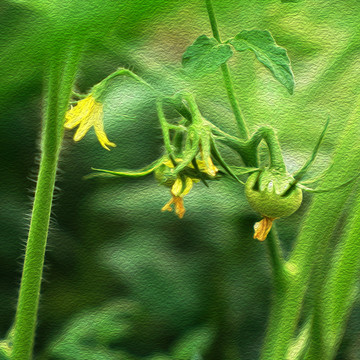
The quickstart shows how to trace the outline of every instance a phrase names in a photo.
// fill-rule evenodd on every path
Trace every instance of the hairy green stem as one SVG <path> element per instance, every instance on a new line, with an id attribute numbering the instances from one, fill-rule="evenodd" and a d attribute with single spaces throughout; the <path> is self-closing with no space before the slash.
<path id="1" fill-rule="evenodd" d="M 70 96 L 79 56 L 79 47 L 74 47 L 67 54 L 63 48 L 63 54 L 53 54 L 50 63 L 47 91 L 47 102 L 43 125 L 41 149 L 41 159 L 27 244 L 16 314 L 12 355 L 11 360 L 26 360 L 31 359 L 34 340 L 42 274 L 51 209 L 58 161 L 63 133 L 63 123 Z"/>
<path id="2" fill-rule="evenodd" d="M 249 137 L 249 133 L 239 105 L 238 101 L 236 97 L 232 79 L 230 71 L 227 63 L 221 64 L 222 73 L 227 93 L 228 98 L 236 120 L 240 134 L 240 137 L 246 141 Z M 220 33 L 219 32 L 216 19 L 211 0 L 205 0 L 208 14 L 214 38 L 220 43 L 221 43 Z"/>
<path id="3" fill-rule="evenodd" d="M 187 102 L 191 116 L 193 124 L 201 126 L 203 123 L 203 119 L 199 109 L 197 105 L 193 94 L 187 93 L 183 95 L 183 99 Z"/>

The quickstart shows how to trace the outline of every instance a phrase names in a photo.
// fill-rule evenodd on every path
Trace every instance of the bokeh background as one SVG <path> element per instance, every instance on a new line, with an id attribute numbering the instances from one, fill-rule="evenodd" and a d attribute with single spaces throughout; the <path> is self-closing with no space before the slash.
<path id="1" fill-rule="evenodd" d="M 227 178 L 211 183 L 209 189 L 198 183 L 185 199 L 186 215 L 181 221 L 172 213 L 161 213 L 160 209 L 170 198 L 169 190 L 159 186 L 151 175 L 141 179 L 82 179 L 94 168 L 115 169 L 137 169 L 157 159 L 164 151 L 153 95 L 134 81 L 123 78 L 108 94 L 105 100 L 105 126 L 109 139 L 118 145 L 109 152 L 102 149 L 92 131 L 79 143 L 73 143 L 72 132 L 66 132 L 60 164 L 44 273 L 34 358 L 41 360 L 90 360 L 115 359 L 134 360 L 257 359 L 261 349 L 271 298 L 271 273 L 265 244 L 252 240 L 253 224 L 260 219 L 247 204 L 242 186 Z M 360 65 L 360 5 L 358 0 L 311 0 L 283 3 L 279 0 L 215 0 L 214 6 L 223 40 L 245 29 L 269 30 L 279 45 L 287 48 L 296 80 L 295 94 L 291 96 L 249 52 L 234 55 L 230 63 L 240 104 L 251 132 L 266 123 L 276 129 L 289 171 L 294 172 L 308 158 L 328 116 L 331 120 L 328 132 L 309 177 L 315 176 L 329 165 L 331 154 L 359 95 Z M 0 223 L 1 237 L 0 266 L 0 336 L 4 338 L 13 321 L 38 164 L 44 84 L 44 48 L 48 31 L 41 24 L 41 9 L 28 6 L 26 1 L 1 0 L 0 5 L 0 169 Z M 76 81 L 76 91 L 85 92 L 119 67 L 129 68 L 169 96 L 184 87 L 178 76 L 182 53 L 201 34 L 212 35 L 203 1 L 159 0 L 135 1 L 126 0 L 113 10 L 119 18 L 114 27 L 102 37 L 87 43 Z M 194 91 L 203 116 L 235 136 L 237 130 L 223 86 L 221 74 L 217 73 L 186 85 Z M 359 359 L 360 312 L 356 303 L 337 359 Z M 297 214 L 276 221 L 285 252 L 291 249 L 311 196 L 306 196 Z M 224 157 L 233 165 L 242 165 L 235 154 L 221 146 Z M 266 162 L 266 149 L 263 145 L 263 157 Z M 81 0 L 72 3 L 81 8 Z"/>

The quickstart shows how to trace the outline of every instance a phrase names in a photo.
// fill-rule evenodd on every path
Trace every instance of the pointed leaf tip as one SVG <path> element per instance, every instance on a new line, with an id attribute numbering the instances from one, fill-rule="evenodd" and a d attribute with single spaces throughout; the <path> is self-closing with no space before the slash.
<path id="1" fill-rule="evenodd" d="M 274 39 L 269 31 L 254 30 L 246 31 L 248 30 L 243 30 L 232 39 L 228 40 L 234 47 L 239 52 L 247 50 L 253 51 L 260 62 L 270 70 L 273 75 L 281 84 L 285 86 L 289 93 L 293 94 L 295 85 L 294 76 L 291 67 L 290 60 L 285 49 L 277 45 Z"/>

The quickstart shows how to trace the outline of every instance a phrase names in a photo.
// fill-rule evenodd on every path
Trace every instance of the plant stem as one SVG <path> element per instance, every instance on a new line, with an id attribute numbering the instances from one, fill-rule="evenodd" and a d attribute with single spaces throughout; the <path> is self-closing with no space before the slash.
<path id="1" fill-rule="evenodd" d="M 286 168 L 284 160 L 281 152 L 281 148 L 275 132 L 273 128 L 269 126 L 263 126 L 258 129 L 247 143 L 247 152 L 250 154 L 257 154 L 257 148 L 262 140 L 264 140 L 268 146 L 270 159 L 270 167 L 278 170 L 282 172 L 286 172 Z"/>
<path id="2" fill-rule="evenodd" d="M 163 111 L 162 102 L 162 101 L 159 97 L 156 101 L 156 105 L 158 116 L 162 130 L 165 148 L 168 154 L 171 155 L 173 152 L 170 139 L 169 132 L 169 128 Z"/>
<path id="3" fill-rule="evenodd" d="M 79 56 L 79 49 L 74 47 L 67 57 L 64 48 L 62 54 L 55 54 L 51 57 L 47 91 L 47 103 L 43 127 L 41 149 L 41 159 L 28 238 L 16 314 L 13 347 L 11 360 L 26 360 L 31 359 L 35 332 L 42 274 L 49 224 L 58 161 L 63 134 L 63 127 L 64 117 L 71 93 L 72 86 Z"/>
<path id="4" fill-rule="evenodd" d="M 192 123 L 195 125 L 202 126 L 202 125 L 204 122 L 203 118 L 197 105 L 193 94 L 189 93 L 187 93 L 183 95 L 184 101 L 185 99 L 188 105 L 191 115 Z"/>
<path id="5" fill-rule="evenodd" d="M 326 280 L 320 288 L 320 291 L 316 299 L 315 308 L 314 326 L 312 330 L 309 351 L 305 358 L 306 360 L 323 358 L 330 359 L 334 358 L 350 312 L 357 294 L 357 284 L 360 267 L 360 244 L 359 240 L 360 226 L 360 195 L 358 186 L 354 192 L 355 200 L 345 232 L 336 248 Z M 314 341 L 314 336 L 317 341 Z M 324 345 L 319 347 L 319 344 Z"/>
<path id="6" fill-rule="evenodd" d="M 220 129 L 209 121 L 205 122 L 212 128 L 214 133 L 222 137 L 219 140 L 234 150 L 238 152 L 243 159 L 247 159 L 247 166 L 251 166 L 255 167 L 258 166 L 257 148 L 262 140 L 264 140 L 268 146 L 270 158 L 271 167 L 282 171 L 286 171 L 286 168 L 282 154 L 280 145 L 275 132 L 273 128 L 269 126 L 262 126 L 255 132 L 249 140 L 245 141 L 228 134 Z"/>
<path id="7" fill-rule="evenodd" d="M 273 277 L 275 285 L 275 291 L 281 292 L 286 284 L 285 269 L 284 265 L 285 265 L 284 259 L 281 248 L 280 243 L 276 229 L 275 224 L 273 226 L 266 240 L 268 246 L 268 250 L 272 265 L 273 273 Z"/>
<path id="8" fill-rule="evenodd" d="M 249 137 L 249 133 L 240 108 L 237 98 L 236 98 L 232 79 L 229 67 L 228 67 L 227 63 L 221 64 L 222 73 L 228 97 L 229 101 L 235 117 L 238 127 L 240 133 L 240 137 L 246 141 Z M 208 14 L 214 38 L 221 44 L 221 40 L 214 11 L 211 0 L 205 0 Z"/>
<path id="9" fill-rule="evenodd" d="M 108 76 L 99 83 L 93 86 L 91 92 L 98 96 L 101 96 L 103 92 L 108 86 L 110 81 L 119 76 L 127 76 L 134 79 L 136 81 L 149 88 L 153 91 L 158 95 L 160 95 L 160 92 L 158 91 L 143 79 L 142 78 L 131 71 L 127 69 L 121 68 L 120 68 Z"/>
<path id="10" fill-rule="evenodd" d="M 315 195 L 308 213 L 305 219 L 298 239 L 287 266 L 292 268 L 293 275 L 287 284 L 285 292 L 281 298 L 276 299 L 271 310 L 270 318 L 261 359 L 264 360 L 285 359 L 285 357 L 295 332 L 300 314 L 304 297 L 313 268 L 317 261 L 320 248 L 327 247 L 341 210 L 351 193 L 351 185 L 337 191 L 336 196 L 332 193 L 325 193 Z M 356 107 L 348 122 L 339 141 L 333 160 L 333 165 L 324 181 L 324 185 L 331 187 L 335 181 L 343 181 L 344 176 L 350 178 L 359 173 L 360 155 L 359 146 L 355 144 L 354 139 L 360 138 L 360 129 L 358 125 L 358 121 L 360 114 L 360 102 Z"/>

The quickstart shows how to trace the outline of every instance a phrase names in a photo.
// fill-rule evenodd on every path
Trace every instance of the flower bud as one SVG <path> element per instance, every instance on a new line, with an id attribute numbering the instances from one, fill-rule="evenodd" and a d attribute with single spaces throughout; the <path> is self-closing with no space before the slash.
<path id="1" fill-rule="evenodd" d="M 177 178 L 177 176 L 174 172 L 174 167 L 170 161 L 167 162 L 161 165 L 154 171 L 154 175 L 159 184 L 163 185 L 167 187 L 172 187 L 175 182 Z"/>

